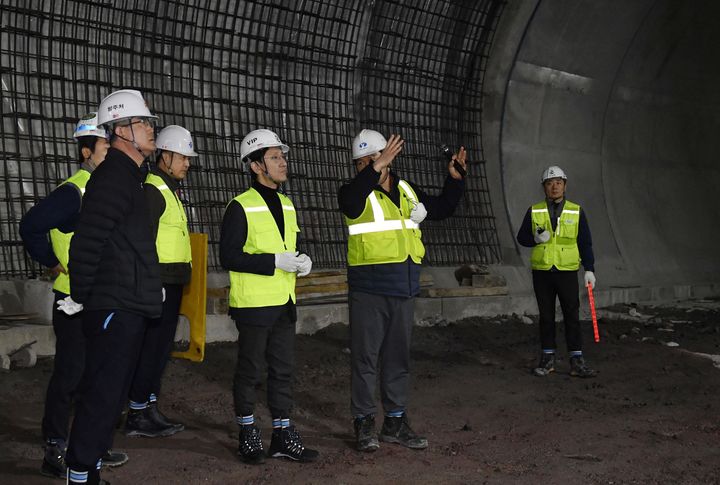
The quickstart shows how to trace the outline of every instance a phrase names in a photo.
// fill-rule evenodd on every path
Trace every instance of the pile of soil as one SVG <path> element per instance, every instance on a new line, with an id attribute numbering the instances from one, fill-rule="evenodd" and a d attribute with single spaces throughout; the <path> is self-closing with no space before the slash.
<path id="1" fill-rule="evenodd" d="M 414 430 L 429 437 L 430 447 L 422 452 L 387 444 L 371 455 L 354 451 L 349 402 L 348 327 L 336 323 L 312 336 L 298 336 L 294 418 L 307 446 L 318 449 L 322 455 L 316 464 L 302 464 L 271 460 L 260 466 L 243 465 L 236 457 L 237 429 L 234 420 L 231 389 L 236 350 L 234 344 L 210 345 L 202 364 L 174 360 L 167 366 L 160 406 L 168 416 L 186 423 L 186 431 L 166 439 L 127 438 L 118 430 L 113 448 L 128 452 L 131 461 L 119 468 L 103 471 L 103 477 L 114 484 L 147 483 L 480 483 L 664 483 L 720 483 L 720 371 L 711 358 L 720 354 L 720 306 L 717 301 L 683 302 L 671 307 L 615 307 L 603 313 L 600 344 L 592 342 L 591 324 L 584 322 L 587 362 L 600 372 L 595 380 L 569 377 L 567 357 L 560 351 L 557 372 L 543 379 L 529 374 L 538 357 L 537 324 L 527 324 L 521 317 L 471 318 L 444 326 L 414 329 L 412 353 L 412 386 L 409 414 Z M 41 359 L 35 367 L 0 374 L 0 483 L 17 484 L 53 483 L 38 474 L 42 455 L 40 428 L 44 397 L 53 359 Z M 271 429 L 263 387 L 257 390 L 260 402 L 256 414 L 267 448 Z M 559 324 L 558 342 L 565 341 Z"/>

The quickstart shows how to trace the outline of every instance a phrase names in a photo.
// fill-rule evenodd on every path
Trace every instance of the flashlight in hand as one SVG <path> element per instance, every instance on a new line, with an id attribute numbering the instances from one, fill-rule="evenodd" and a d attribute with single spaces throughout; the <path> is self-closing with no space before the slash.
<path id="1" fill-rule="evenodd" d="M 441 149 L 443 155 L 448 161 L 452 161 L 453 153 L 451 149 L 446 145 L 441 145 L 440 149 Z M 462 177 L 466 176 L 467 172 L 457 160 L 454 160 L 454 168 L 459 172 Z"/>

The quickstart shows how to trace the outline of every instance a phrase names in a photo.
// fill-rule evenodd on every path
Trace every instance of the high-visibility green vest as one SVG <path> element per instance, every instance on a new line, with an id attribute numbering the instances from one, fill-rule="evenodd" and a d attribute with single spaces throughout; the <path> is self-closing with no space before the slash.
<path id="1" fill-rule="evenodd" d="M 295 209 L 289 198 L 282 194 L 278 193 L 283 211 L 284 223 L 284 241 L 270 210 L 262 197 L 253 187 L 233 199 L 242 206 L 246 216 L 248 229 L 243 252 L 250 254 L 274 254 L 286 252 L 295 252 L 297 236 L 299 230 Z M 283 305 L 290 299 L 295 302 L 295 290 L 296 272 L 291 273 L 275 268 L 274 274 L 270 276 L 230 271 L 230 307 L 240 308 L 259 307 Z"/>
<path id="2" fill-rule="evenodd" d="M 62 233 L 59 229 L 55 228 L 50 231 L 50 238 L 53 251 L 56 257 L 63 267 L 68 271 L 69 252 L 70 242 L 74 233 Z M 90 172 L 84 169 L 79 169 L 76 173 L 67 179 L 60 185 L 71 184 L 77 187 L 79 191 L 81 199 L 84 194 L 86 186 L 91 175 Z M 70 281 L 69 274 L 59 273 L 53 285 L 53 290 L 70 295 Z"/>
<path id="3" fill-rule="evenodd" d="M 146 183 L 154 186 L 159 190 L 165 201 L 165 209 L 159 220 L 156 242 L 159 263 L 191 263 L 191 247 L 186 214 L 183 206 L 176 194 L 170 189 L 162 178 L 150 172 L 146 179 Z"/>
<path id="4" fill-rule="evenodd" d="M 420 264 L 425 254 L 425 249 L 421 239 L 422 234 L 418 224 L 410 220 L 410 213 L 415 204 L 419 202 L 416 194 L 407 182 L 399 180 L 400 208 L 396 206 L 390 198 L 380 190 L 375 190 L 367 197 L 364 210 L 360 216 L 354 219 L 344 218 L 348 228 L 348 265 L 354 266 L 403 262 L 409 257 L 416 263 Z"/>
<path id="5" fill-rule="evenodd" d="M 579 269 L 580 263 L 580 257 L 577 242 L 580 214 L 580 206 L 566 199 L 562 212 L 557 221 L 556 231 L 552 230 L 551 220 L 546 201 L 539 202 L 531 207 L 532 229 L 534 234 L 538 227 L 542 227 L 552 235 L 548 242 L 534 246 L 531 255 L 531 266 L 533 270 L 550 270 L 553 266 L 562 271 L 574 271 Z"/>

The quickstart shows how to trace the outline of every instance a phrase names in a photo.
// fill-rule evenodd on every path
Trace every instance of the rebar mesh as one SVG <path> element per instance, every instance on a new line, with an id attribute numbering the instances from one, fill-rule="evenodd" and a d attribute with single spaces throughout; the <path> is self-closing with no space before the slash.
<path id="1" fill-rule="evenodd" d="M 406 150 L 395 165 L 403 176 L 431 193 L 440 190 L 447 170 L 439 157 L 438 144 L 468 145 L 472 164 L 465 198 L 453 219 L 423 225 L 429 263 L 439 265 L 500 260 L 482 153 L 480 119 L 483 72 L 493 33 L 504 4 L 503 0 L 414 2 L 401 0 L 355 1 L 309 0 L 291 1 L 187 0 L 0 0 L 0 64 L 2 132 L 0 136 L 0 199 L 1 277 L 34 277 L 41 269 L 25 255 L 17 229 L 21 216 L 76 169 L 76 149 L 71 137 L 75 121 L 115 88 L 139 88 L 163 125 L 180 124 L 192 131 L 200 154 L 181 193 L 192 230 L 210 234 L 210 268 L 219 269 L 217 250 L 220 223 L 226 204 L 250 184 L 240 161 L 240 141 L 249 130 L 264 127 L 276 131 L 290 146 L 291 178 L 285 189 L 298 208 L 303 240 L 317 267 L 343 267 L 346 232 L 336 201 L 337 187 L 352 176 L 348 144 L 360 128 L 373 128 L 387 134 L 397 132 L 406 139 Z"/>

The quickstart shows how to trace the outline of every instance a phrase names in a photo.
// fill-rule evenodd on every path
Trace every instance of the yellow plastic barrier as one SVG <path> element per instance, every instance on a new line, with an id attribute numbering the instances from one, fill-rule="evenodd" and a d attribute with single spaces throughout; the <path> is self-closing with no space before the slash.
<path id="1" fill-rule="evenodd" d="M 203 362 L 206 331 L 206 313 L 207 279 L 208 235 L 203 233 L 191 233 L 190 238 L 192 254 L 192 275 L 191 282 L 184 287 L 182 300 L 179 313 L 187 317 L 189 321 L 189 350 L 173 352 L 172 357 L 184 358 L 196 362 Z"/>

